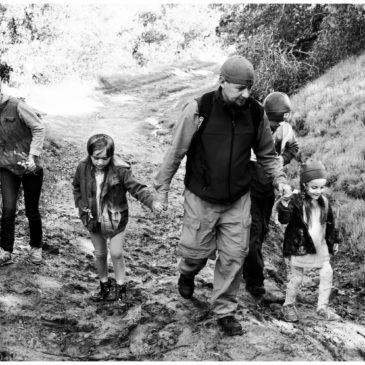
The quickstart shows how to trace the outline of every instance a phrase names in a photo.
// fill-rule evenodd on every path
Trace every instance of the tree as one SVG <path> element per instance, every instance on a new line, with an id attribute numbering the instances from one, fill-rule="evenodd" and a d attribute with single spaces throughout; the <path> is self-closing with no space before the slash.
<path id="1" fill-rule="evenodd" d="M 291 94 L 308 81 L 318 76 L 331 66 L 352 54 L 357 54 L 365 49 L 365 39 L 364 35 L 365 19 L 364 6 L 359 5 L 293 4 L 237 4 L 223 6 L 225 14 L 221 19 L 216 32 L 226 46 L 234 46 L 237 52 L 247 57 L 255 66 L 257 73 L 257 80 L 254 92 L 260 100 L 272 90 L 282 91 Z"/>

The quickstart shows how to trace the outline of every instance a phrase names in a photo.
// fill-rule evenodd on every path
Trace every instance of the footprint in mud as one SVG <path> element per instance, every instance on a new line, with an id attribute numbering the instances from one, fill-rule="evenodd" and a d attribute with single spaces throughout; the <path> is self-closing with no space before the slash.
<path id="1" fill-rule="evenodd" d="M 6 349 L 1 349 L 0 347 L 0 361 L 12 361 L 14 357 L 14 354 L 10 352 L 10 351 Z"/>
<path id="2" fill-rule="evenodd" d="M 78 283 L 69 283 L 71 284 L 64 285 L 63 288 L 68 291 L 72 293 L 77 292 L 83 293 L 87 293 L 90 291 L 86 287 Z"/>
<path id="3" fill-rule="evenodd" d="M 154 303 L 150 303 L 142 305 L 142 316 L 141 323 L 156 322 L 162 324 L 168 324 L 176 321 L 175 315 L 176 311 L 170 308 L 166 307 L 166 305 L 156 302 L 152 302 Z"/>

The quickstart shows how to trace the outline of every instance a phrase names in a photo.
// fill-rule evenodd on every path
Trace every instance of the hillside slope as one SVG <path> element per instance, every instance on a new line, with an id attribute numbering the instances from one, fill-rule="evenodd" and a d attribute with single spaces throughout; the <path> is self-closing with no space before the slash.
<path id="1" fill-rule="evenodd" d="M 294 111 L 292 118 L 292 123 L 299 137 L 300 147 L 300 157 L 302 161 L 310 157 L 322 160 L 329 171 L 330 186 L 333 191 L 333 196 L 338 204 L 338 221 L 345 244 L 343 250 L 350 250 L 354 253 L 360 250 L 364 255 L 365 249 L 365 53 L 360 57 L 352 58 L 335 66 L 324 75 L 307 86 L 297 94 L 292 97 Z M 292 167 L 291 175 L 296 176 Z"/>

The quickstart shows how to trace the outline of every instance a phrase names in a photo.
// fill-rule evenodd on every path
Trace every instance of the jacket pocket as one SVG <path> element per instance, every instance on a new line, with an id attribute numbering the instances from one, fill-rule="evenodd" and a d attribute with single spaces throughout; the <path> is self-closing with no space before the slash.
<path id="1" fill-rule="evenodd" d="M 295 238 L 294 239 L 294 255 L 302 256 L 307 254 L 308 252 L 305 241 L 305 238 L 303 229 L 299 229 Z"/>
<path id="2" fill-rule="evenodd" d="M 122 215 L 122 211 L 119 209 L 112 208 L 108 208 L 109 214 L 109 218 L 111 222 L 113 229 L 117 229 L 121 220 Z"/>
<path id="3" fill-rule="evenodd" d="M 184 257 L 197 258 L 205 258 L 209 257 L 214 254 L 215 254 L 216 246 L 214 222 L 200 221 L 196 219 L 186 216 L 184 219 L 181 236 L 178 253 Z"/>
<path id="4" fill-rule="evenodd" d="M 80 218 L 83 224 L 89 231 L 93 231 L 95 229 L 96 225 L 97 224 L 95 219 L 92 216 L 90 210 L 80 210 Z"/>
<path id="5" fill-rule="evenodd" d="M 15 121 L 15 117 L 6 116 L 5 118 L 4 116 L 4 122 L 9 123 L 13 123 Z"/>

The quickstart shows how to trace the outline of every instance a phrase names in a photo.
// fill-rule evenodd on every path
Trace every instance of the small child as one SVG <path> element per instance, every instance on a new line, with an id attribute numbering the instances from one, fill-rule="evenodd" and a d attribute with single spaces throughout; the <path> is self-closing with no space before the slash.
<path id="1" fill-rule="evenodd" d="M 126 195 L 127 191 L 134 197 L 152 210 L 154 210 L 153 196 L 147 189 L 146 185 L 141 184 L 133 177 L 130 164 L 117 157 L 114 153 L 115 146 L 112 137 L 106 133 L 93 134 L 88 140 L 87 145 L 88 156 L 79 163 L 73 181 L 73 193 L 76 206 L 79 210 L 81 220 L 90 233 L 95 255 L 97 271 L 100 282 L 100 291 L 94 294 L 91 299 L 97 302 L 105 300 L 114 300 L 121 301 L 126 293 L 125 276 L 125 264 L 123 252 L 123 245 L 126 227 L 128 220 L 128 207 Z M 108 251 L 108 242 L 110 246 L 110 253 L 115 273 L 116 285 L 112 285 L 112 281 L 108 277 L 107 257 Z"/>
<path id="2" fill-rule="evenodd" d="M 264 263 L 262 251 L 263 242 L 269 231 L 269 225 L 275 201 L 275 189 L 272 181 L 267 181 L 263 167 L 259 164 L 253 151 L 252 150 L 250 163 L 251 181 L 251 215 L 252 221 L 250 231 L 249 251 L 243 266 L 243 277 L 246 283 L 246 290 L 256 297 L 264 295 L 266 291 L 264 285 Z M 291 126 L 287 121 L 292 108 L 290 99 L 285 93 L 279 92 L 272 92 L 264 100 L 264 109 L 269 121 L 275 147 L 280 163 L 284 166 L 290 163 L 297 154 L 299 147 L 295 134 Z M 274 218 L 276 214 L 276 210 L 274 208 Z"/>
<path id="3" fill-rule="evenodd" d="M 299 321 L 295 303 L 298 290 L 303 281 L 303 276 L 306 269 L 319 268 L 319 275 L 320 279 L 317 312 L 318 316 L 326 320 L 339 320 L 340 318 L 329 306 L 329 301 L 332 285 L 333 272 L 330 262 L 330 254 L 335 254 L 338 249 L 337 237 L 332 209 L 327 198 L 323 195 L 326 183 L 326 173 L 324 165 L 318 161 L 309 161 L 302 166 L 300 177 L 300 193 L 291 195 L 288 199 L 282 199 L 278 205 L 279 221 L 283 224 L 288 224 L 285 231 L 283 251 L 284 257 L 289 257 L 291 269 L 290 279 L 287 285 L 286 296 L 282 311 L 285 320 L 291 322 Z"/>

